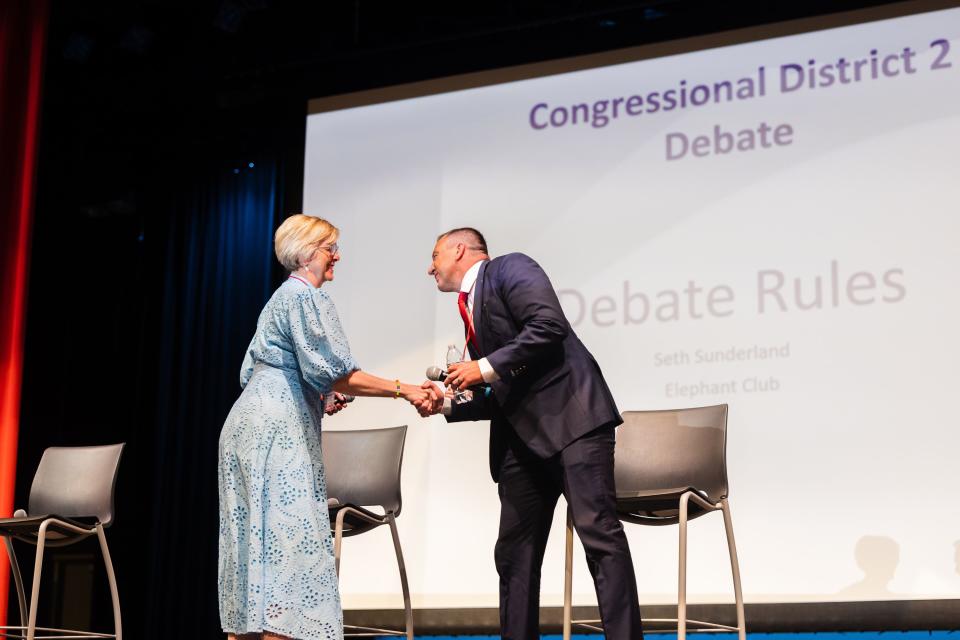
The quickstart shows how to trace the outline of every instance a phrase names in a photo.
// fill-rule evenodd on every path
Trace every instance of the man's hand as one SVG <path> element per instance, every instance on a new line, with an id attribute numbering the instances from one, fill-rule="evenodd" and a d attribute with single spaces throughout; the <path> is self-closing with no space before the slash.
<path id="1" fill-rule="evenodd" d="M 448 365 L 448 375 L 443 383 L 458 391 L 482 383 L 483 379 L 480 370 L 478 361 L 471 360 Z"/>

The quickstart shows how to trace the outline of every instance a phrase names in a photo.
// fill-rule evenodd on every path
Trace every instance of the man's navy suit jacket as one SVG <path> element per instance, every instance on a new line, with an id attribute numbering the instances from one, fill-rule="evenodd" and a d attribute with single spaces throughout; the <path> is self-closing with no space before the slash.
<path id="1" fill-rule="evenodd" d="M 451 407 L 450 421 L 491 419 L 490 464 L 492 477 L 497 481 L 510 430 L 538 457 L 549 458 L 580 437 L 602 426 L 621 424 L 621 417 L 598 364 L 574 332 L 564 314 L 549 278 L 534 260 L 522 253 L 511 253 L 481 264 L 474 292 L 473 318 L 476 329 L 479 352 L 471 345 L 471 356 L 475 359 L 485 357 L 501 379 L 492 383 L 490 396 L 475 392 L 473 401 Z"/>

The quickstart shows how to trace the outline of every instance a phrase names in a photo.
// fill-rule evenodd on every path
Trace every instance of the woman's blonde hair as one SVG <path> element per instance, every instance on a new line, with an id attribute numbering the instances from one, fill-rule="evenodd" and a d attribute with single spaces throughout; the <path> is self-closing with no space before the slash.
<path id="1" fill-rule="evenodd" d="M 321 218 L 302 214 L 294 214 L 286 219 L 275 232 L 275 252 L 278 260 L 288 271 L 295 271 L 308 261 L 319 246 L 325 243 L 336 241 L 339 235 L 339 229 L 326 220 Z"/>

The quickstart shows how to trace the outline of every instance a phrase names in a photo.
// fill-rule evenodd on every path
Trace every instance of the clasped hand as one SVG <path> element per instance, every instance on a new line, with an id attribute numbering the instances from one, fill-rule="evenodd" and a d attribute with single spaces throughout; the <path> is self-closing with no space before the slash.
<path id="1" fill-rule="evenodd" d="M 411 385 L 403 395 L 404 398 L 414 406 L 422 417 L 427 417 L 438 413 L 442 410 L 444 399 L 443 393 L 436 385 L 429 381 L 424 381 L 418 388 Z"/>

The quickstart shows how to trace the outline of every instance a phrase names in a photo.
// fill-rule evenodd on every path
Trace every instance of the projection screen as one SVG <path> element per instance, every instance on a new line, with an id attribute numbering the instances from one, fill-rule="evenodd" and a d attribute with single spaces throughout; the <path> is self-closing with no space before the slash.
<path id="1" fill-rule="evenodd" d="M 578 335 L 596 357 L 622 411 L 729 403 L 728 463 L 733 517 L 747 602 L 808 602 L 955 598 L 960 590 L 960 511 L 955 497 L 960 436 L 954 405 L 960 378 L 960 296 L 960 183 L 956 149 L 960 131 L 960 9 L 947 8 L 876 20 L 876 13 L 846 16 L 831 25 L 800 23 L 311 102 L 307 123 L 304 211 L 330 219 L 341 228 L 342 259 L 330 288 L 361 368 L 386 377 L 421 382 L 427 365 L 441 364 L 448 344 L 464 341 L 455 295 L 439 293 L 426 273 L 436 234 L 464 224 L 482 229 L 494 255 L 523 251 L 544 266 Z M 488 424 L 423 420 L 401 401 L 362 399 L 323 423 L 326 430 L 409 425 L 399 525 L 415 607 L 496 607 L 498 581 L 492 560 L 500 504 L 487 467 Z M 342 586 L 345 608 L 397 608 L 399 588 L 386 528 L 345 541 Z M 676 600 L 676 529 L 627 526 L 643 604 Z M 721 517 L 708 516 L 691 524 L 689 593 L 692 602 L 729 602 L 731 590 Z M 561 604 L 565 504 L 560 500 L 543 569 L 543 605 Z M 580 545 L 574 569 L 575 605 L 596 604 Z"/>

